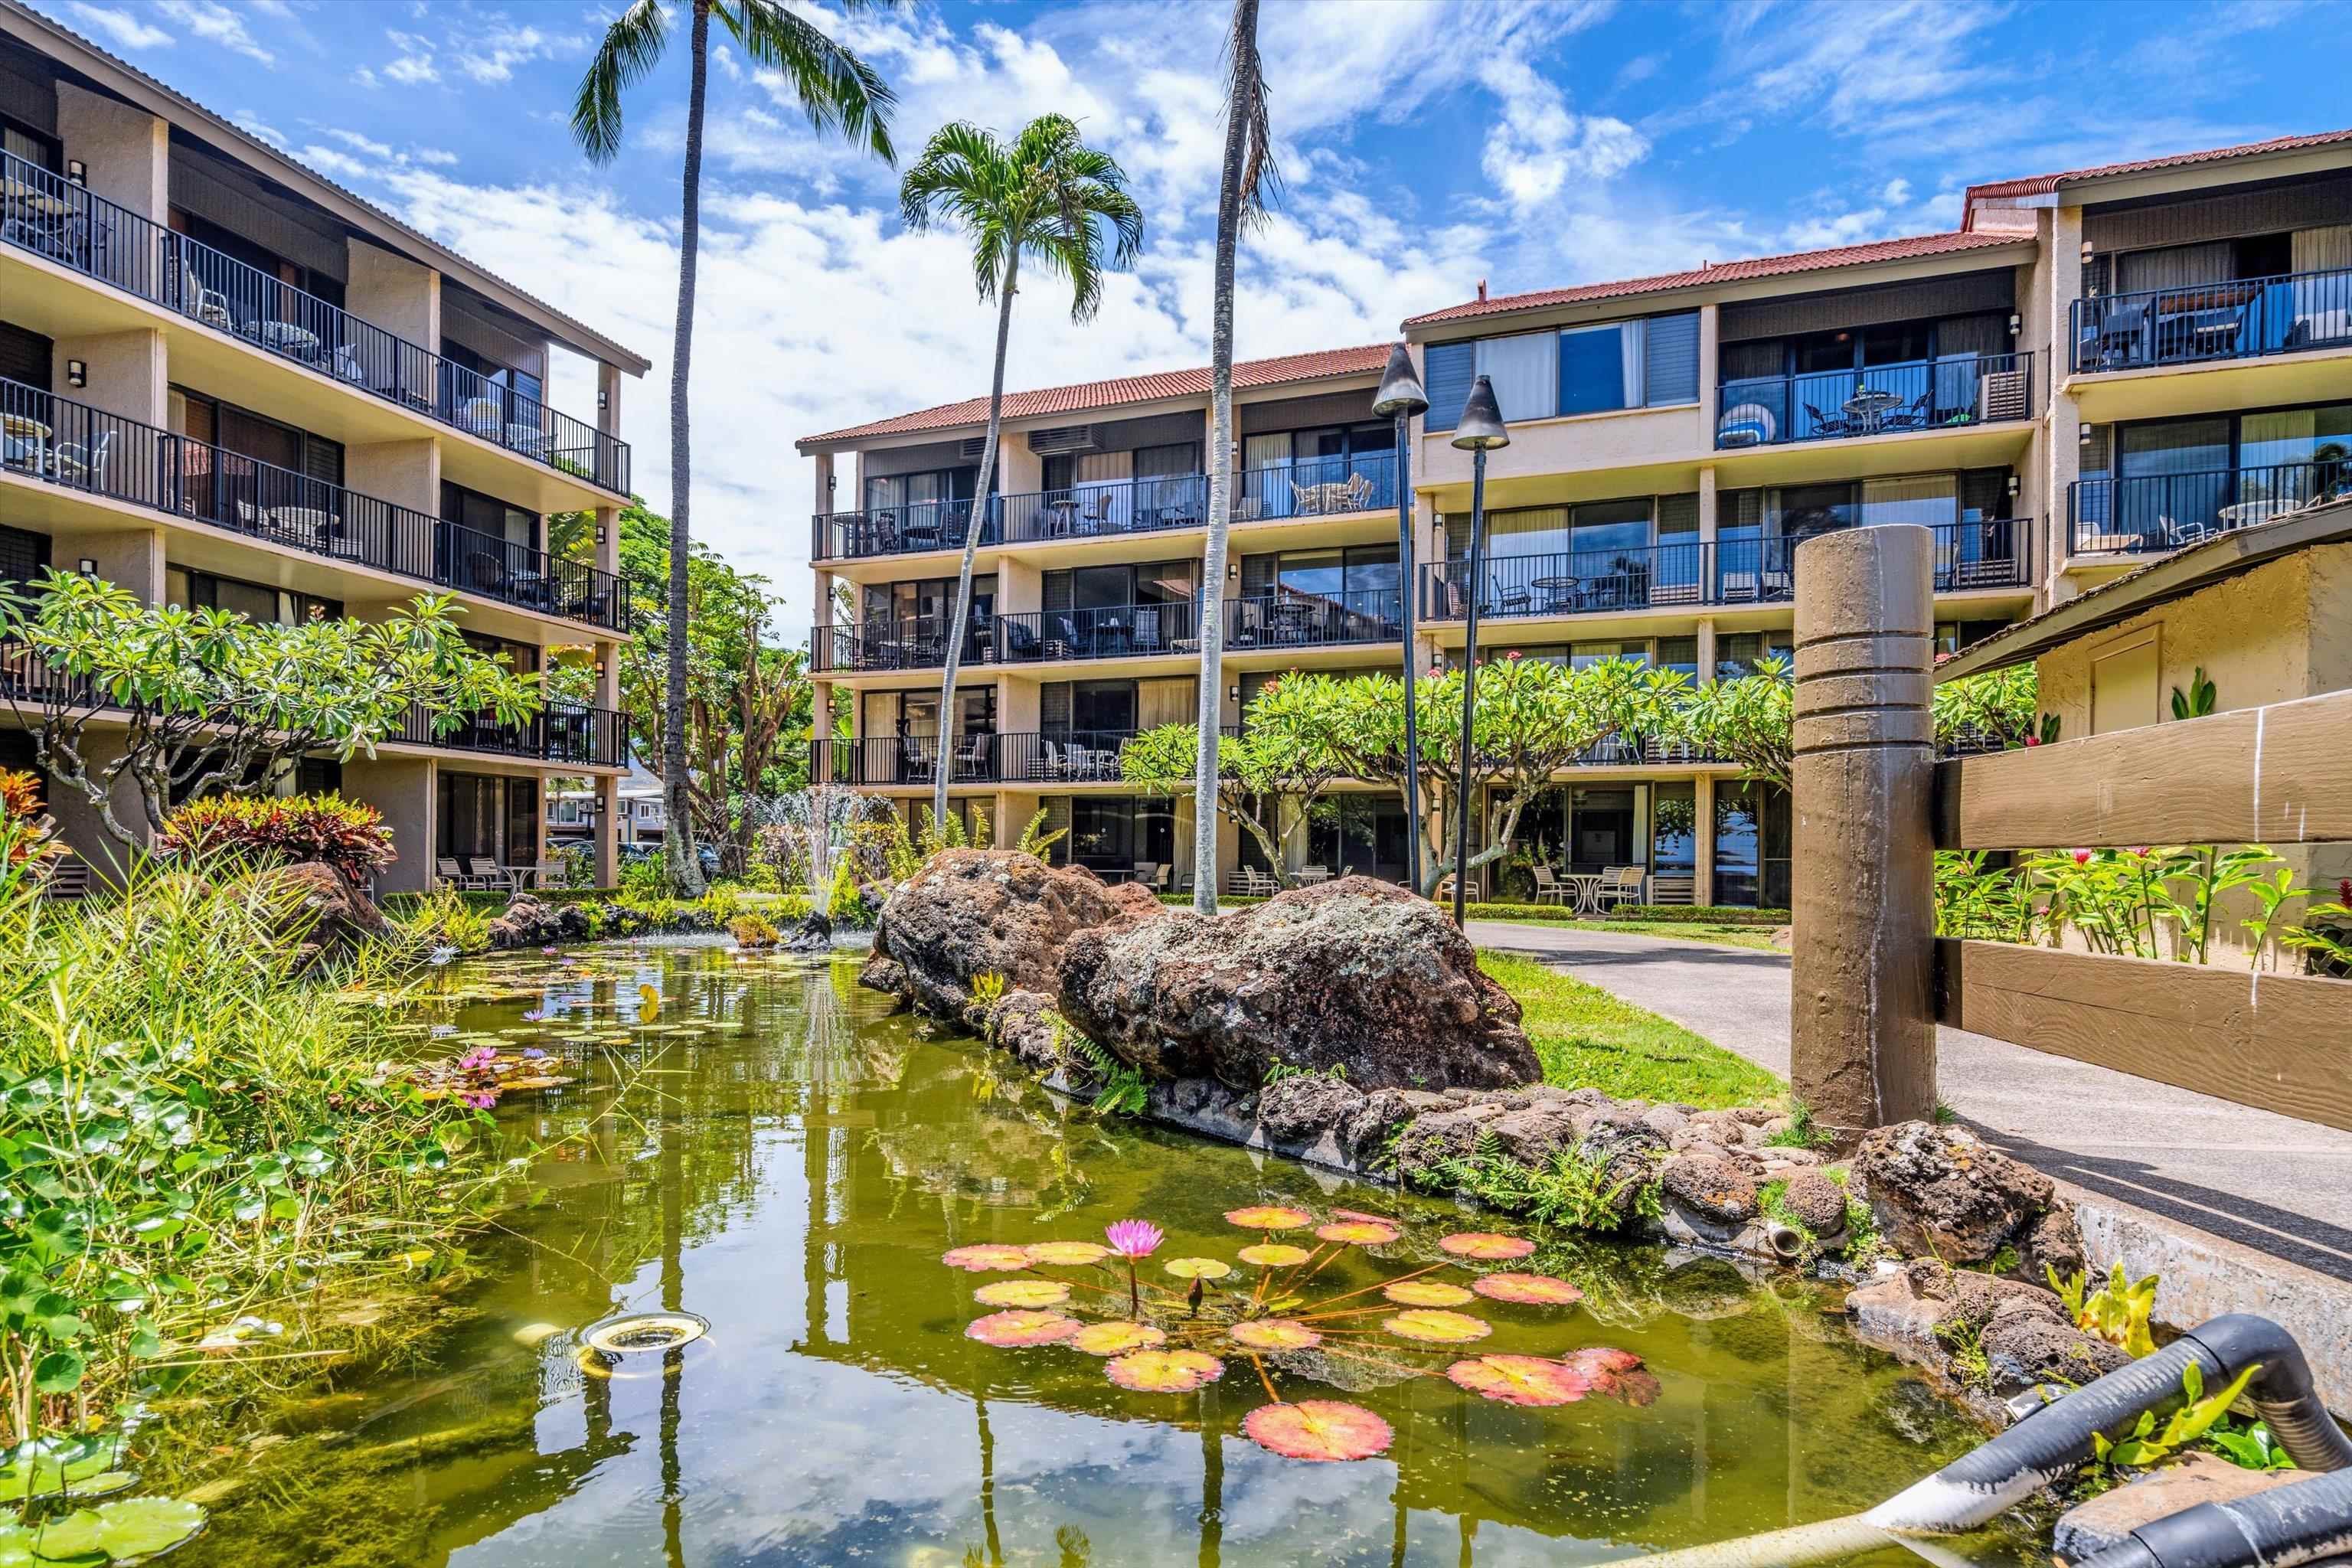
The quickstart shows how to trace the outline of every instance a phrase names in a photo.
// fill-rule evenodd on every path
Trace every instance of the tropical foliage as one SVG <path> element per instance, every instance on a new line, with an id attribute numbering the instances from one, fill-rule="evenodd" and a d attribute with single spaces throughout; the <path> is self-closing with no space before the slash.
<path id="1" fill-rule="evenodd" d="M 258 865 L 308 862 L 326 863 L 356 886 L 369 872 L 392 863 L 396 857 L 391 833 L 376 808 L 330 794 L 322 795 L 202 797 L 173 810 L 153 846 L 160 854 L 202 859 L 221 857 Z"/>
<path id="2" fill-rule="evenodd" d="M 2260 969 L 2284 947 L 2327 955 L 2336 906 L 2320 903 L 2305 910 L 2301 926 L 2288 923 L 2282 911 L 2315 890 L 2296 884 L 2292 868 L 2265 846 L 2223 849 L 2213 846 L 2126 847 L 2027 852 L 2000 863 L 1984 852 L 1937 852 L 1935 879 L 1938 935 L 2057 946 L 2071 934 L 2092 952 L 2196 963 L 2211 963 L 2221 950 L 2218 937 L 2234 928 L 2244 942 L 2252 968 Z"/>
<path id="3" fill-rule="evenodd" d="M 0 594 L 0 642 L 20 646 L 27 667 L 47 672 L 31 689 L 11 682 L 8 704 L 29 731 L 53 787 L 77 791 L 115 838 L 132 847 L 163 831 L 173 801 L 215 793 L 245 795 L 269 793 L 304 754 L 324 751 L 345 760 L 401 731 L 414 710 L 430 714 L 433 733 L 446 733 L 478 712 L 509 724 L 529 721 L 542 705 L 538 677 L 510 670 L 503 657 L 478 654 L 460 637 L 448 596 L 421 595 L 379 622 L 319 617 L 293 626 L 255 622 L 233 612 L 145 605 L 128 591 L 94 578 L 52 571 L 34 584 L 31 595 Z M 127 824 L 116 814 L 116 785 L 126 782 L 135 788 L 144 823 Z"/>

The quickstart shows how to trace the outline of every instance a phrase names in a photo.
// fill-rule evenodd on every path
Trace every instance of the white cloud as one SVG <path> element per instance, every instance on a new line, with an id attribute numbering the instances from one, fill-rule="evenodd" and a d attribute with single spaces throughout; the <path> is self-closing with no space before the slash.
<path id="1" fill-rule="evenodd" d="M 409 155 L 415 163 L 438 167 L 454 166 L 461 161 L 458 155 L 442 149 L 420 146 L 411 149 Z"/>
<path id="2" fill-rule="evenodd" d="M 266 65 L 275 64 L 275 56 L 257 42 L 247 29 L 244 16 L 215 0 L 154 0 L 155 9 L 189 33 Z"/>
<path id="3" fill-rule="evenodd" d="M 365 66 L 355 68 L 352 79 L 371 91 L 380 89 L 381 83 L 373 69 Z"/>
<path id="4" fill-rule="evenodd" d="M 544 57 L 552 58 L 572 47 L 572 42 L 542 33 L 536 27 L 516 25 L 502 16 L 494 16 L 480 30 L 451 33 L 444 47 L 467 76 L 482 84 L 509 81 L 515 67 Z"/>
<path id="5" fill-rule="evenodd" d="M 333 149 L 313 143 L 301 148 L 299 154 L 302 161 L 319 172 L 339 179 L 353 181 L 369 177 L 378 173 L 378 166 L 363 163 Z"/>
<path id="6" fill-rule="evenodd" d="M 1649 142 L 1626 122 L 1612 117 L 1578 115 L 1570 110 L 1559 85 L 1536 72 L 1522 58 L 1492 58 L 1480 71 L 1480 79 L 1499 100 L 1501 112 L 1482 149 L 1482 166 L 1512 208 L 1524 213 L 1559 197 L 1570 179 L 1605 183 L 1639 162 L 1648 153 Z"/>
<path id="7" fill-rule="evenodd" d="M 169 31 L 152 26 L 127 11 L 102 7 L 77 1 L 68 9 L 86 26 L 124 49 L 136 50 L 169 46 L 175 40 Z"/>
<path id="8" fill-rule="evenodd" d="M 256 111 L 249 110 L 240 110 L 231 117 L 232 122 L 250 134 L 282 150 L 288 147 L 287 138 L 280 132 L 261 120 Z"/>
<path id="9" fill-rule="evenodd" d="M 394 151 L 387 144 L 372 139 L 361 133 L 343 129 L 327 128 L 324 133 L 360 152 L 379 159 L 391 159 Z"/>
<path id="10" fill-rule="evenodd" d="M 383 68 L 383 75 L 406 87 L 437 82 L 440 79 L 431 42 L 423 37 L 397 30 L 387 30 L 386 37 L 400 54 Z"/>

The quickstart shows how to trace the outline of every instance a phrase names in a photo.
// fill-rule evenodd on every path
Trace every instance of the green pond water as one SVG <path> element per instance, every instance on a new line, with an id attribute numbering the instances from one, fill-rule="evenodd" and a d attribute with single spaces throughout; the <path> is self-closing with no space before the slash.
<path id="1" fill-rule="evenodd" d="M 1843 1514 L 1873 1503 L 1978 1441 L 1978 1433 L 1901 1366 L 1849 1341 L 1822 1290 L 1785 1280 L 1761 1289 L 1727 1264 L 1639 1248 L 1549 1242 L 1524 1262 L 1443 1267 L 1421 1279 L 1467 1284 L 1480 1268 L 1548 1272 L 1576 1281 L 1587 1300 L 1565 1309 L 1477 1300 L 1460 1308 L 1494 1330 L 1467 1349 L 1381 1341 L 1380 1312 L 1323 1321 L 1372 1359 L 1270 1358 L 1265 1371 L 1284 1400 L 1343 1399 L 1378 1414 L 1394 1431 L 1384 1455 L 1336 1464 L 1280 1458 L 1241 1429 L 1269 1395 L 1246 1358 L 1229 1353 L 1223 1378 L 1192 1394 L 1129 1393 L 1070 1345 L 998 1349 L 966 1337 L 979 1287 L 1022 1277 L 944 1268 L 941 1254 L 970 1244 L 1101 1238 L 1107 1222 L 1140 1215 L 1168 1233 L 1143 1272 L 1184 1255 L 1227 1259 L 1265 1237 L 1228 1226 L 1223 1213 L 1255 1202 L 1393 1215 L 1404 1234 L 1378 1251 L 1346 1248 L 1298 1293 L 1394 1312 L 1370 1286 L 1445 1260 L 1438 1237 L 1516 1227 L 1486 1215 L 1066 1107 L 973 1042 L 932 1033 L 856 985 L 854 962 L 739 956 L 721 948 L 642 946 L 484 961 L 446 972 L 461 996 L 418 1019 L 548 1049 L 576 1082 L 501 1103 L 499 1127 L 544 1193 L 476 1245 L 476 1268 L 400 1354 L 239 1405 L 244 1420 L 204 1473 L 234 1485 L 175 1563 L 265 1568 L 343 1564 L 937 1565 L 1560 1564 L 1596 1562 Z M 1658 1379 L 1654 1404 L 1592 1396 L 1552 1408 L 1496 1404 L 1436 1375 L 1455 1358 L 1490 1352 L 1557 1355 L 1596 1345 L 1632 1351 Z M 583 1371 L 575 1331 L 614 1312 L 666 1307 L 709 1318 L 706 1340 Z M 2021 1526 L 1952 1543 L 1984 1564 L 2039 1561 Z M 1125 1303 L 1081 1293 L 1070 1309 L 1092 1319 Z M 636 1028 L 644 984 L 663 998 L 652 1029 Z"/>

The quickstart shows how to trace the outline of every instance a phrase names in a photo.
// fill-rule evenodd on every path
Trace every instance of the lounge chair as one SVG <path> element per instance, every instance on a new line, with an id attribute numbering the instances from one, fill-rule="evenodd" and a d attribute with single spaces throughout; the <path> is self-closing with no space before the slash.
<path id="1" fill-rule="evenodd" d="M 1533 867 L 1531 872 L 1536 890 L 1535 897 L 1538 903 L 1557 902 L 1564 904 L 1571 899 L 1575 890 L 1571 886 L 1559 882 L 1549 865 L 1538 863 Z"/>

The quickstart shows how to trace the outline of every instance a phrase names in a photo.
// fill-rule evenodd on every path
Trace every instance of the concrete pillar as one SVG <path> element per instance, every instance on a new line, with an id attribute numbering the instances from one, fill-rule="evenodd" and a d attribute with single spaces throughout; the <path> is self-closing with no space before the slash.
<path id="1" fill-rule="evenodd" d="M 52 783 L 43 793 L 48 813 L 55 822 L 58 837 L 89 867 L 94 876 L 109 882 L 120 883 L 130 851 L 104 826 L 100 810 L 78 786 Z M 144 845 L 148 837 L 142 793 L 126 773 L 118 779 L 109 795 L 113 816 Z M 79 750 L 92 776 L 123 755 L 125 748 L 119 736 L 93 732 L 85 735 Z"/>
<path id="2" fill-rule="evenodd" d="M 1699 311 L 1699 399 L 1703 444 L 1706 450 L 1713 450 L 1719 416 L 1719 306 L 1712 303 L 1702 305 Z M 1704 489 L 1713 489 L 1707 468 L 1702 470 Z"/>
<path id="3" fill-rule="evenodd" d="M 442 342 L 441 275 L 436 270 L 354 237 L 349 240 L 344 304 L 350 313 L 412 343 L 437 353 Z"/>
<path id="4" fill-rule="evenodd" d="M 1918 525 L 1889 525 L 1823 534 L 1796 549 L 1796 656 L 1793 731 L 1794 903 L 1791 1087 L 1820 1125 L 1843 1142 L 1879 1124 L 1931 1116 L 1936 1103 L 1936 1037 L 1932 1009 L 1932 731 L 1933 533 Z"/>
<path id="5" fill-rule="evenodd" d="M 91 192 L 160 226 L 167 223 L 169 202 L 168 127 L 163 121 L 125 102 L 61 81 L 57 86 L 57 124 L 65 159 L 84 163 L 86 185 Z"/>
<path id="6" fill-rule="evenodd" d="M 2070 358 L 2073 308 L 2081 294 L 2082 208 L 2063 205 L 2049 212 L 2046 318 L 2050 350 L 2043 357 L 2053 392 L 2042 436 L 2046 448 L 2038 466 L 2043 509 L 2041 527 L 2047 569 L 2042 574 L 2044 604 L 2070 596 L 2063 588 L 2060 574 L 2072 547 L 2068 500 L 2080 472 L 2081 415 L 2072 394 L 2057 390 L 2064 384 Z"/>
<path id="7" fill-rule="evenodd" d="M 1710 616 L 1703 616 L 1697 619 L 1696 627 L 1696 660 L 1698 667 L 1698 684 L 1712 684 L 1716 678 L 1717 641 L 1715 619 Z"/>
<path id="8" fill-rule="evenodd" d="M 51 384 L 57 395 L 107 413 L 160 428 L 166 427 L 171 415 L 167 353 L 163 333 L 148 328 L 121 331 L 58 337 L 53 342 Z M 129 432 L 116 432 L 107 458 L 110 472 L 119 465 L 157 461 L 152 449 L 142 450 Z M 86 437 L 94 449 L 106 426 L 102 421 L 97 432 L 61 428 L 55 437 L 59 442 L 81 442 Z M 82 363 L 84 384 L 74 386 L 68 369 L 71 361 Z"/>
<path id="9" fill-rule="evenodd" d="M 619 885 L 620 857 L 619 852 L 622 837 L 621 803 L 619 795 L 620 776 L 602 773 L 593 780 L 595 833 L 593 861 L 594 880 L 598 888 L 612 888 Z"/>
<path id="10" fill-rule="evenodd" d="M 375 806 L 392 835 L 396 861 L 377 872 L 375 881 L 378 893 L 430 891 L 437 844 L 435 818 L 437 792 L 436 764 L 428 759 L 379 757 L 374 759 L 355 758 L 344 767 L 341 793 L 346 798 Z"/>
<path id="11" fill-rule="evenodd" d="M 164 532 L 159 529 L 131 528 L 103 532 L 79 533 L 53 539 L 54 566 L 62 571 L 79 571 L 81 559 L 94 563 L 93 576 L 131 593 L 144 605 L 160 605 L 166 601 L 166 551 Z"/>
<path id="12" fill-rule="evenodd" d="M 1707 907 L 1715 903 L 1713 864 L 1716 853 L 1715 806 L 1716 778 L 1711 774 L 1701 773 L 1694 779 L 1694 866 L 1693 901 L 1696 906 Z"/>

